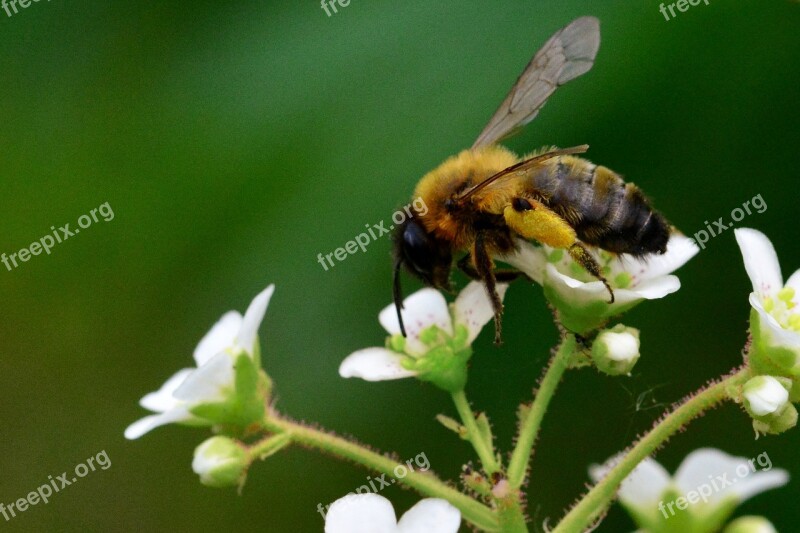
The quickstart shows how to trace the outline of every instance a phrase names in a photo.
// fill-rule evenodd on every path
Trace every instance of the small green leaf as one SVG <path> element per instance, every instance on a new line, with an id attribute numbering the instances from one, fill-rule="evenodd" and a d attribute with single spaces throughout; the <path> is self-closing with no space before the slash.
<path id="1" fill-rule="evenodd" d="M 481 412 L 476 418 L 480 438 L 484 441 L 488 449 L 494 453 L 493 437 L 490 423 L 485 413 Z"/>
<path id="2" fill-rule="evenodd" d="M 446 428 L 452 431 L 458 435 L 462 440 L 468 440 L 468 433 L 466 428 L 456 420 L 452 418 L 442 414 L 438 414 L 436 417 L 437 421 L 443 425 Z"/>

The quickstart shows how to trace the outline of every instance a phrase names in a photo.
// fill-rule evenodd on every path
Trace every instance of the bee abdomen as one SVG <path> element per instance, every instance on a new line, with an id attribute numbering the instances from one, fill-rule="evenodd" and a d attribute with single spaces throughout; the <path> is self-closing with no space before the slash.
<path id="1" fill-rule="evenodd" d="M 561 158 L 551 169 L 547 177 L 540 175 L 534 180 L 541 183 L 546 203 L 574 227 L 579 238 L 586 243 L 616 253 L 624 253 L 640 256 L 650 253 L 661 253 L 665 251 L 670 232 L 669 224 L 663 216 L 651 207 L 649 201 L 639 188 L 631 183 L 626 184 L 617 174 L 605 167 L 593 165 L 587 161 L 576 158 Z"/>

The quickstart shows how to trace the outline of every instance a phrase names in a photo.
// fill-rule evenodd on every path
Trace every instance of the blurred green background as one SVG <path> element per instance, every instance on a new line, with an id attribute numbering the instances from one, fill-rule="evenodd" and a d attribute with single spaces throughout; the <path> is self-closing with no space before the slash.
<path id="1" fill-rule="evenodd" d="M 766 231 L 776 245 L 787 277 L 800 263 L 797 235 L 800 56 L 800 5 L 782 0 L 711 2 L 665 22 L 655 1 L 455 1 L 449 2 L 355 0 L 333 17 L 326 16 L 318 2 L 36 2 L 10 19 L 0 10 L 0 210 L 3 227 L 0 252 L 12 253 L 107 201 L 116 215 L 11 271 L 0 267 L 0 432 L 0 502 L 11 503 L 56 475 L 105 449 L 112 463 L 1 526 L 7 531 L 322 531 L 317 503 L 327 504 L 364 483 L 367 471 L 296 448 L 253 467 L 243 493 L 202 487 L 190 467 L 193 450 L 209 433 L 170 425 L 129 443 L 123 428 L 146 413 L 136 402 L 180 368 L 191 365 L 194 345 L 225 310 L 244 309 L 254 294 L 273 281 L 278 287 L 261 330 L 265 365 L 277 383 L 278 409 L 407 458 L 425 452 L 437 474 L 453 479 L 471 450 L 436 423 L 435 413 L 455 414 L 445 394 L 412 380 L 375 384 L 338 378 L 337 366 L 352 350 L 384 342 L 376 314 L 390 300 L 390 241 L 386 237 L 326 272 L 317 262 L 317 253 L 329 253 L 406 203 L 418 178 L 448 156 L 470 145 L 531 56 L 555 30 L 585 13 L 602 19 L 602 45 L 593 71 L 558 91 L 532 125 L 506 144 L 520 153 L 545 144 L 591 144 L 588 158 L 613 168 L 642 187 L 669 219 L 689 235 L 760 193 L 769 208 L 739 223 Z M 587 465 L 607 459 L 648 427 L 667 405 L 741 362 L 750 288 L 731 230 L 716 238 L 680 272 L 683 289 L 663 300 L 642 305 L 623 319 L 642 330 L 643 356 L 631 378 L 610 379 L 590 370 L 568 373 L 546 419 L 532 470 L 530 515 L 553 524 L 585 486 Z M 468 389 L 475 408 L 489 411 L 500 445 L 507 450 L 515 429 L 514 409 L 530 395 L 557 335 L 538 287 L 520 285 L 508 292 L 504 347 L 496 349 L 485 332 L 477 343 Z M 783 489 L 756 497 L 738 511 L 767 515 L 781 531 L 798 531 L 800 483 L 800 430 L 755 441 L 748 417 L 730 404 L 695 423 L 657 455 L 671 471 L 695 447 L 714 446 L 749 458 L 763 452 L 798 478 Z M 598 531 L 629 531 L 634 525 L 615 507 Z M 419 497 L 395 486 L 383 492 L 402 513 Z"/>

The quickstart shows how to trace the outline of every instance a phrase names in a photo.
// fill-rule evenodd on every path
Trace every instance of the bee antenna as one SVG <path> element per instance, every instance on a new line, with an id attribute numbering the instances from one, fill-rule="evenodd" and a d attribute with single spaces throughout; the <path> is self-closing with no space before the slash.
<path id="1" fill-rule="evenodd" d="M 396 310 L 399 326 L 403 337 L 407 337 L 401 312 L 403 308 L 402 293 L 400 275 L 401 267 L 403 262 L 402 258 L 398 258 L 395 263 L 394 267 L 393 282 L 393 298 Z"/>

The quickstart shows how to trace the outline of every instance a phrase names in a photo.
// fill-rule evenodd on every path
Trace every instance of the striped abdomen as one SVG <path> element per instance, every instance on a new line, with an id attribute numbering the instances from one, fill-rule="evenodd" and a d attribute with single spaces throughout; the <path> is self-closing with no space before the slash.
<path id="1" fill-rule="evenodd" d="M 670 232 L 669 224 L 662 215 L 653 209 L 640 189 L 631 183 L 626 184 L 619 176 L 607 168 L 576 157 L 564 156 L 545 163 L 539 171 L 534 173 L 531 178 L 535 192 L 542 202 L 568 221 L 575 230 L 579 239 L 587 243 L 611 252 L 632 254 L 638 256 L 650 253 L 664 253 Z"/>

